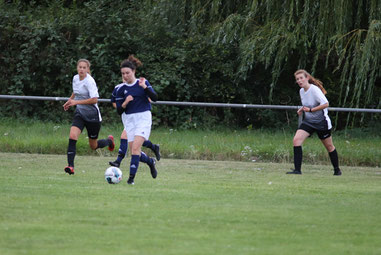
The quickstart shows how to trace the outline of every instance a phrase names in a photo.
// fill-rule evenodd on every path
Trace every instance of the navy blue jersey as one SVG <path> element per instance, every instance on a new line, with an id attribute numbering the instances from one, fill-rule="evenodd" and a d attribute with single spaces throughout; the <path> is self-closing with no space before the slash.
<path id="1" fill-rule="evenodd" d="M 120 83 L 122 84 L 117 84 L 119 85 L 115 86 L 111 96 L 111 103 L 116 103 L 116 101 L 119 101 L 124 99 L 122 98 L 120 98 L 117 100 L 116 97 L 118 89 L 122 87 L 122 86 L 126 84 L 124 83 Z"/>
<path id="2" fill-rule="evenodd" d="M 131 84 L 124 83 L 117 85 L 114 89 L 111 100 L 113 102 L 115 102 L 117 107 L 120 107 L 127 97 L 127 96 L 131 95 L 134 99 L 128 103 L 126 107 L 124 112 L 127 114 L 138 113 L 140 112 L 151 111 L 151 104 L 148 96 L 144 89 L 139 85 L 139 80 L 136 80 L 135 83 Z M 147 85 L 147 89 L 153 90 L 153 89 L 149 82 L 145 79 L 145 84 Z"/>

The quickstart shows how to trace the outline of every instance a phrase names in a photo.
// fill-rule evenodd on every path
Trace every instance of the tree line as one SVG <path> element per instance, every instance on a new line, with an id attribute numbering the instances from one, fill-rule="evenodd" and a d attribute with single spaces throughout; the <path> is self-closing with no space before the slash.
<path id="1" fill-rule="evenodd" d="M 144 64 L 136 75 L 146 77 L 158 92 L 160 100 L 258 104 L 300 105 L 298 89 L 293 76 L 295 69 L 304 68 L 323 81 L 331 107 L 381 108 L 381 2 L 377 0 L 286 0 L 282 1 L 268 0 L 227 1 L 217 0 L 190 1 L 152 0 L 54 0 L 26 1 L 10 0 L 0 2 L 0 94 L 51 96 L 65 97 L 71 94 L 71 80 L 76 71 L 76 61 L 80 58 L 88 58 L 92 64 L 92 74 L 97 82 L 101 98 L 109 98 L 114 86 L 122 81 L 118 64 L 130 54 L 136 55 Z M 238 127 L 282 127 L 296 122 L 296 113 L 281 111 L 159 106 L 153 108 L 154 124 L 183 128 L 209 127 L 220 124 Z M 32 118 L 56 121 L 68 120 L 72 117 L 63 112 L 55 102 L 1 101 L 0 115 L 21 118 Z M 337 128 L 352 126 L 365 126 L 380 120 L 380 116 L 368 114 L 330 113 Z M 106 121 L 118 119 L 110 106 L 100 105 Z"/>

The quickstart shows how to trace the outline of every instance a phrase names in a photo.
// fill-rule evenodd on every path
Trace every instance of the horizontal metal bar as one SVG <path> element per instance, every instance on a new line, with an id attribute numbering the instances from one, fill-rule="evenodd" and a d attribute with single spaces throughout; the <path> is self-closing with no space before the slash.
<path id="1" fill-rule="evenodd" d="M 261 109 L 287 110 L 297 110 L 302 106 L 295 106 L 273 105 L 247 104 L 240 104 L 218 103 L 191 102 L 166 101 L 158 101 L 156 102 L 152 102 L 152 104 L 159 105 L 187 106 L 208 107 L 240 108 Z M 33 96 L 28 96 L 6 95 L 0 95 L 0 99 L 8 99 L 31 100 L 56 101 L 66 101 L 70 98 L 66 97 L 55 97 Z M 381 109 L 356 108 L 349 108 L 329 107 L 328 109 L 329 111 L 348 112 L 356 112 L 377 113 L 381 113 Z M 98 99 L 98 102 L 106 103 L 110 103 L 112 101 L 109 99 Z"/>
<path id="2" fill-rule="evenodd" d="M 268 105 L 248 104 L 239 104 L 219 103 L 214 103 L 194 102 L 187 102 L 167 101 L 156 101 L 158 102 L 153 102 L 153 104 L 164 105 L 186 106 L 190 106 L 209 107 L 215 107 L 236 108 L 246 108 L 267 109 L 275 109 L 292 110 L 296 110 L 300 107 L 296 106 L 292 106 L 274 105 Z"/>

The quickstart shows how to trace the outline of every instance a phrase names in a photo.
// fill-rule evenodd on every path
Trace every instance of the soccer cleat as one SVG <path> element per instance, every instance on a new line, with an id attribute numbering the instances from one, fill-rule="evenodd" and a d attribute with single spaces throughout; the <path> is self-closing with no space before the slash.
<path id="1" fill-rule="evenodd" d="M 70 175 L 72 175 L 76 172 L 74 172 L 74 168 L 72 166 L 68 166 L 66 167 L 65 167 L 64 171 Z"/>
<path id="2" fill-rule="evenodd" d="M 110 165 L 116 167 L 118 167 L 119 169 L 120 165 L 120 161 L 119 163 L 116 159 L 114 162 L 110 161 L 109 164 Z"/>
<path id="3" fill-rule="evenodd" d="M 294 171 L 286 172 L 286 174 L 300 174 L 298 175 L 302 174 L 301 171 L 293 170 Z"/>
<path id="4" fill-rule="evenodd" d="M 154 180 L 157 176 L 156 163 L 156 162 L 155 158 L 152 158 L 152 163 L 150 164 L 148 164 L 150 168 L 150 171 L 153 179 L 154 177 Z"/>
<path id="5" fill-rule="evenodd" d="M 155 143 L 153 151 L 155 154 L 157 161 L 160 161 L 161 156 L 160 151 L 160 147 L 157 143 L 156 145 Z"/>
<path id="6" fill-rule="evenodd" d="M 134 185 L 134 178 L 130 177 L 129 178 L 127 181 L 127 184 L 132 185 Z"/>
<path id="7" fill-rule="evenodd" d="M 109 134 L 108 139 L 111 140 L 111 145 L 108 146 L 108 149 L 109 151 L 113 151 L 115 147 L 114 137 L 111 135 L 110 136 Z"/>
<path id="8" fill-rule="evenodd" d="M 336 169 L 334 169 L 334 174 L 335 176 L 339 176 L 343 174 L 342 173 L 340 169 L 338 168 Z"/>

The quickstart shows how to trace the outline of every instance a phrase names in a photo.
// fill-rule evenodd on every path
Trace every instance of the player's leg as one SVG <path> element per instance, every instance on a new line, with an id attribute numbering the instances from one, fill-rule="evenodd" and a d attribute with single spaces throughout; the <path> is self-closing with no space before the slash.
<path id="1" fill-rule="evenodd" d="M 129 148 L 131 152 L 130 169 L 130 173 L 129 178 L 127 181 L 128 184 L 132 185 L 134 184 L 134 180 L 137 170 L 139 163 L 139 154 L 133 155 L 132 150 L 133 145 L 135 138 L 135 129 L 136 131 L 135 122 L 136 118 L 134 118 L 134 114 L 130 114 L 128 115 L 124 113 L 122 115 L 122 120 L 127 137 L 128 143 Z"/>
<path id="2" fill-rule="evenodd" d="M 123 123 L 133 123 L 133 128 L 129 128 L 125 124 L 125 127 L 128 137 L 131 152 L 130 175 L 129 179 L 126 183 L 133 184 L 134 182 L 134 178 L 140 161 L 147 163 L 150 168 L 151 174 L 154 179 L 157 175 L 156 167 L 156 163 L 155 159 L 149 157 L 144 153 L 141 152 L 141 148 L 144 142 L 148 140 L 150 135 L 152 122 L 152 116 L 150 111 L 139 113 L 132 115 L 130 120 Z"/>
<path id="3" fill-rule="evenodd" d="M 89 144 L 91 149 L 95 150 L 99 148 L 103 148 L 107 146 L 110 151 L 113 151 L 115 147 L 114 139 L 112 135 L 109 135 L 107 139 L 102 139 L 98 140 L 98 136 L 100 131 L 101 126 L 101 122 L 86 122 L 85 125 L 87 129 L 89 140 Z"/>
<path id="4" fill-rule="evenodd" d="M 146 163 L 150 168 L 150 171 L 153 178 L 157 178 L 156 162 L 154 158 L 151 158 L 141 151 L 141 147 L 145 139 L 144 137 L 140 136 L 135 136 L 134 140 L 131 144 L 131 155 L 132 153 L 131 160 L 130 171 L 129 182 L 127 183 L 131 184 L 132 183 L 134 179 L 139 165 L 139 161 Z"/>
<path id="5" fill-rule="evenodd" d="M 67 151 L 67 158 L 68 166 L 64 168 L 64 171 L 70 175 L 74 174 L 74 161 L 76 154 L 76 144 L 79 137 L 84 127 L 84 121 L 79 114 L 75 114 L 73 118 L 72 125 L 70 129 L 69 140 Z"/>
<path id="6" fill-rule="evenodd" d="M 139 121 L 136 130 L 136 137 L 139 139 L 143 138 L 144 140 L 143 144 L 147 144 L 152 148 L 157 148 L 157 152 L 159 153 L 159 147 L 154 146 L 149 140 L 150 132 L 151 132 L 152 118 L 151 112 L 143 112 L 138 115 L 139 117 Z M 143 152 L 141 152 L 140 155 L 140 161 L 145 163 L 149 166 L 152 177 L 155 178 L 157 177 L 156 163 L 156 159 L 155 158 L 151 158 Z"/>
<path id="7" fill-rule="evenodd" d="M 156 162 L 155 158 L 152 158 L 147 155 L 142 151 L 140 155 L 140 161 L 146 163 L 150 168 L 151 175 L 154 179 L 155 178 L 157 177 Z"/>
<path id="8" fill-rule="evenodd" d="M 159 144 L 153 144 L 150 140 L 146 140 L 146 142 L 145 140 L 142 146 L 148 148 L 150 148 L 155 154 L 157 160 L 159 161 L 161 157 L 160 151 L 160 147 Z"/>
<path id="9" fill-rule="evenodd" d="M 294 170 L 290 172 L 287 172 L 287 174 L 301 174 L 302 156 L 303 158 L 302 149 L 302 145 L 306 138 L 310 136 L 310 133 L 302 129 L 298 129 L 293 139 L 294 162 Z"/>
<path id="10" fill-rule="evenodd" d="M 327 137 L 329 138 L 321 139 L 321 141 L 325 147 L 328 152 L 330 159 L 334 169 L 334 175 L 338 175 L 336 176 L 342 175 L 342 173 L 339 167 L 339 163 L 337 150 L 333 144 L 332 136 Z"/>
<path id="11" fill-rule="evenodd" d="M 109 163 L 111 166 L 120 167 L 121 162 L 124 158 L 127 153 L 128 144 L 127 135 L 126 131 L 124 129 L 122 133 L 121 132 L 120 145 L 117 158 L 115 161 L 110 161 Z"/>
<path id="12" fill-rule="evenodd" d="M 69 141 L 68 147 L 67 150 L 67 158 L 68 166 L 64 169 L 66 173 L 70 174 L 68 175 L 74 174 L 74 161 L 76 154 L 76 145 L 78 138 L 82 131 L 79 127 L 75 126 L 72 126 L 70 130 Z"/>
<path id="13" fill-rule="evenodd" d="M 138 136 L 136 136 L 133 138 L 131 140 L 129 136 L 129 146 L 131 151 L 130 170 L 129 178 L 127 182 L 129 184 L 134 184 L 134 179 L 136 175 L 139 165 L 141 151 L 141 147 L 144 141 L 144 137 Z"/>

